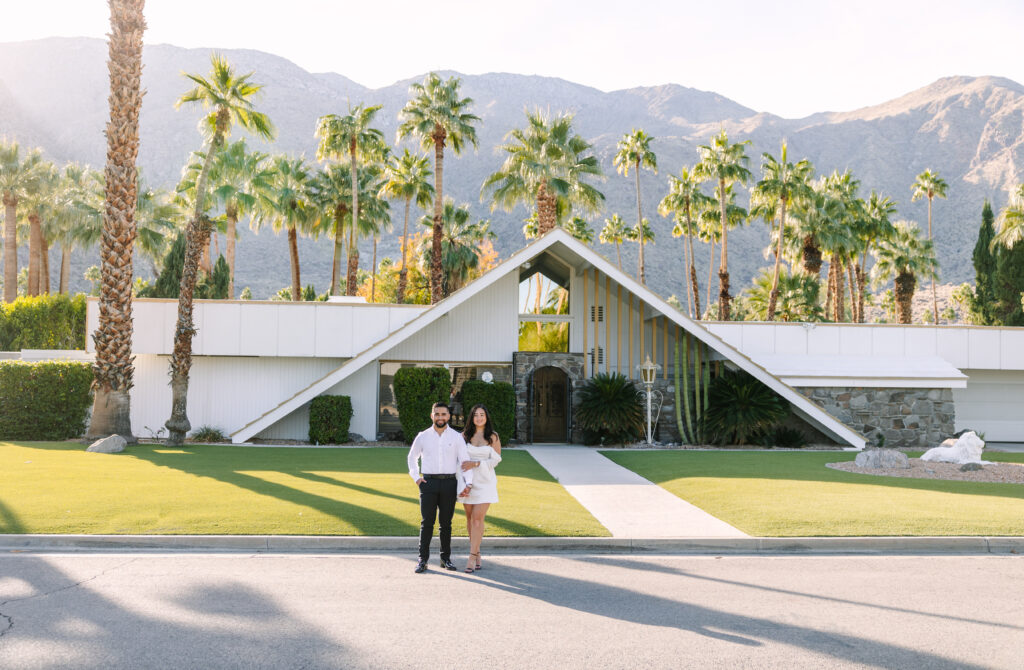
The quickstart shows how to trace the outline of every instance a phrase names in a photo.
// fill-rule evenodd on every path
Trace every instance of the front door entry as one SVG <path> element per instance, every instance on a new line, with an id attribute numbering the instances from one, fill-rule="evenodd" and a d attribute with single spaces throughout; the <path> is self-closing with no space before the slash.
<path id="1" fill-rule="evenodd" d="M 563 443 L 567 441 L 568 414 L 568 377 L 564 371 L 555 367 L 542 367 L 533 372 L 532 402 L 533 434 L 532 438 L 534 442 Z"/>

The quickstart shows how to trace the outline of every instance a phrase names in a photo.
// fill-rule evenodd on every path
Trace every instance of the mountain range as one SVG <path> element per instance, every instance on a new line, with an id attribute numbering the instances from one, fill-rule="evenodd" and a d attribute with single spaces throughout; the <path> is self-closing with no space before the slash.
<path id="1" fill-rule="evenodd" d="M 943 283 L 973 280 L 970 258 L 985 198 L 997 208 L 1005 204 L 1009 188 L 1024 180 L 1024 85 L 999 77 L 946 77 L 894 100 L 852 111 L 818 113 L 796 120 L 754 110 L 720 95 L 672 84 L 607 92 L 556 78 L 503 73 L 472 75 L 444 72 L 461 77 L 463 94 L 475 100 L 473 111 L 480 117 L 479 150 L 445 158 L 445 194 L 470 204 L 476 218 L 490 218 L 502 257 L 525 244 L 521 229 L 528 210 L 492 211 L 479 198 L 480 183 L 503 162 L 497 148 L 509 130 L 523 124 L 525 109 L 574 112 L 577 131 L 591 142 L 608 178 L 598 186 L 607 196 L 606 211 L 590 224 L 596 231 L 613 212 L 635 220 L 634 180 L 615 173 L 612 161 L 618 139 L 635 127 L 652 134 L 660 172 L 641 174 L 643 209 L 655 229 L 656 241 L 647 251 L 649 284 L 661 295 L 681 294 L 681 244 L 670 236 L 671 222 L 656 214 L 657 203 L 668 190 L 667 176 L 697 161 L 696 148 L 725 126 L 733 140 L 749 140 L 750 168 L 757 177 L 762 152 L 778 153 L 781 141 L 788 141 L 790 158 L 810 158 L 819 175 L 850 169 L 859 180 L 865 197 L 874 188 L 899 202 L 899 217 L 926 223 L 926 203 L 910 201 L 914 176 L 931 167 L 949 183 L 948 198 L 934 203 L 934 230 Z M 0 45 L 0 135 L 43 150 L 50 160 L 81 162 L 103 167 L 108 90 L 105 40 L 86 38 L 53 38 Z M 377 124 L 389 140 L 395 139 L 398 113 L 408 98 L 408 86 L 420 76 L 371 90 L 337 73 L 310 73 L 281 57 L 255 50 L 222 50 L 234 66 L 265 86 L 257 107 L 269 115 L 279 131 L 275 143 L 257 149 L 315 157 L 314 128 L 319 115 L 346 112 L 350 103 L 382 104 Z M 191 152 L 200 148 L 199 109 L 175 109 L 174 100 L 190 87 L 182 72 L 208 72 L 210 50 L 151 44 L 145 47 L 139 164 L 148 183 L 172 188 Z M 290 283 L 286 240 L 266 230 L 257 234 L 245 229 L 239 242 L 235 287 L 249 286 L 259 299 Z M 762 253 L 768 238 L 766 225 L 756 222 L 730 236 L 730 263 L 735 294 L 767 263 Z M 330 278 L 331 243 L 323 239 L 301 241 L 303 280 L 324 291 Z M 73 264 L 76 287 L 83 288 L 82 270 L 97 261 L 97 251 L 79 252 Z M 397 235 L 384 235 L 379 253 L 397 255 Z M 699 277 L 707 278 L 707 249 L 698 249 Z M 622 261 L 635 271 L 635 250 L 624 244 Z M 361 244 L 363 268 L 369 266 L 369 240 Z M 795 75 L 785 79 L 790 86 L 814 86 Z M 594 242 L 597 249 L 614 259 L 614 249 Z M 393 208 L 393 218 L 400 229 L 400 207 Z"/>

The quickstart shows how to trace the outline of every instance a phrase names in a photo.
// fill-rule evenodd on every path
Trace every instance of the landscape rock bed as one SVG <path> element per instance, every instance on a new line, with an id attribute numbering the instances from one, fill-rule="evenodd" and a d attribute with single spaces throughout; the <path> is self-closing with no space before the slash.
<path id="1" fill-rule="evenodd" d="M 976 482 L 1024 484 L 1024 464 L 1012 463 L 999 463 L 983 466 L 980 470 L 961 472 L 961 464 L 922 461 L 918 458 L 910 458 L 910 469 L 894 468 L 871 469 L 858 467 L 854 461 L 850 461 L 825 464 L 830 468 L 859 474 L 926 479 L 937 479 Z"/>

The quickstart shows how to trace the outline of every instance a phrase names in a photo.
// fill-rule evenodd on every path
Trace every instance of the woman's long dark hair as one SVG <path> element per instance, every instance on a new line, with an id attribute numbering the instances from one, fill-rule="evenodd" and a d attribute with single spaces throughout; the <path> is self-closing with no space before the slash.
<path id="1" fill-rule="evenodd" d="M 468 444 L 476 433 L 476 427 L 473 418 L 477 409 L 483 410 L 486 420 L 483 430 L 483 436 L 487 444 L 490 445 L 495 434 L 493 428 L 490 414 L 486 407 L 482 404 L 475 404 L 466 416 L 466 424 L 463 433 L 463 437 Z"/>

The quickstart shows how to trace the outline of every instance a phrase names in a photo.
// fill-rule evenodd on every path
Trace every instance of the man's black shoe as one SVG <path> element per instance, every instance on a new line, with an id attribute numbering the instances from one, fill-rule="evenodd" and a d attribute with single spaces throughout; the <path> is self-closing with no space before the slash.
<path id="1" fill-rule="evenodd" d="M 440 566 L 444 569 L 451 571 L 457 570 L 456 566 L 449 560 L 445 559 L 441 559 Z"/>
<path id="2" fill-rule="evenodd" d="M 427 562 L 422 560 L 417 563 L 414 573 L 424 573 L 427 569 Z"/>

